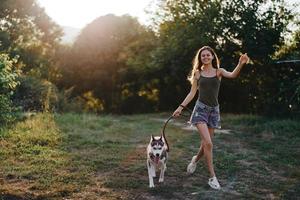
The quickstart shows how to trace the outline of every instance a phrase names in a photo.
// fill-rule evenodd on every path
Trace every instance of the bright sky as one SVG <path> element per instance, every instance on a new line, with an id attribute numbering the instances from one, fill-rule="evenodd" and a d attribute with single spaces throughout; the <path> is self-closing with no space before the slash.
<path id="1" fill-rule="evenodd" d="M 95 19 L 101 16 L 111 13 L 119 16 L 125 14 L 129 14 L 132 16 L 138 17 L 138 20 L 143 24 L 149 24 L 147 16 L 144 10 L 153 0 L 37 0 L 42 8 L 44 6 L 46 12 L 54 21 L 60 25 L 65 26 L 69 26 L 77 28 L 83 28 L 87 24 L 91 22 Z"/>
<path id="2" fill-rule="evenodd" d="M 83 28 L 87 24 L 91 22 L 95 19 L 101 16 L 111 13 L 119 16 L 125 14 L 129 14 L 138 18 L 141 24 L 148 24 L 150 23 L 146 13 L 144 12 L 145 8 L 151 4 L 151 8 L 155 2 L 155 0 L 37 0 L 41 6 L 45 8 L 46 12 L 54 21 L 60 25 L 65 26 L 69 26 L 77 28 Z M 286 0 L 289 4 L 294 3 L 299 3 L 299 0 Z"/>

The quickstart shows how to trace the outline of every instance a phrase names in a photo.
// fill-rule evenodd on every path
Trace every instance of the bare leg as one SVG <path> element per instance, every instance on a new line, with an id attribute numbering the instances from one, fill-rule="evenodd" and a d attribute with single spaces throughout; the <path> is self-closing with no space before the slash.
<path id="1" fill-rule="evenodd" d="M 199 150 L 197 154 L 197 157 L 195 161 L 198 162 L 204 154 L 203 147 L 203 140 L 201 140 L 201 142 Z M 208 128 L 211 139 L 212 141 L 214 134 L 214 129 L 212 128 Z"/>
<path id="2" fill-rule="evenodd" d="M 196 125 L 198 129 L 202 140 L 201 145 L 203 150 L 202 151 L 203 152 L 202 155 L 205 155 L 206 161 L 210 175 L 211 177 L 215 176 L 215 174 L 213 166 L 213 157 L 212 150 L 213 146 L 211 138 L 211 133 L 213 136 L 213 128 L 210 132 L 206 124 L 200 123 Z M 201 149 L 200 150 L 198 154 L 201 153 Z"/>

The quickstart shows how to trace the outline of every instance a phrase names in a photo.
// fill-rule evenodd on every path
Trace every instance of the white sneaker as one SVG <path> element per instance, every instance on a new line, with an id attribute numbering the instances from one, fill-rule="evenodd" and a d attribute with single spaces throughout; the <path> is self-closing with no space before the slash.
<path id="1" fill-rule="evenodd" d="M 187 172 L 190 174 L 194 173 L 195 170 L 197 165 L 196 160 L 197 156 L 193 156 L 191 161 L 187 167 Z"/>
<path id="2" fill-rule="evenodd" d="M 221 190 L 221 187 L 215 175 L 214 177 L 210 178 L 209 179 L 208 183 L 211 188 L 219 190 L 220 188 Z"/>

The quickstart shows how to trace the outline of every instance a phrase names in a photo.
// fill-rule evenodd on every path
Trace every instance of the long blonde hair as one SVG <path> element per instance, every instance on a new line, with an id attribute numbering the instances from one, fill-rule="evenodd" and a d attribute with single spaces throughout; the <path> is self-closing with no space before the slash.
<path id="1" fill-rule="evenodd" d="M 198 50 L 195 57 L 194 58 L 192 64 L 193 62 L 193 67 L 190 76 L 189 75 L 188 79 L 191 83 L 192 84 L 194 80 L 195 76 L 195 72 L 198 70 L 201 71 L 201 68 L 203 64 L 200 56 L 202 51 L 206 50 L 210 51 L 214 58 L 212 61 L 212 64 L 213 68 L 218 69 L 220 67 L 220 63 L 216 53 L 215 52 L 211 47 L 207 46 L 204 46 Z"/>

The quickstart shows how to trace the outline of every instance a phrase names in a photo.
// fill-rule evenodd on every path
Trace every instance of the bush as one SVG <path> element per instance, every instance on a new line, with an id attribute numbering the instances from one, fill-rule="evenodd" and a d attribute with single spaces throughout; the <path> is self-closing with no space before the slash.
<path id="1" fill-rule="evenodd" d="M 264 89 L 261 93 L 264 101 L 263 101 L 265 109 L 265 113 L 272 116 L 289 116 L 296 117 L 294 116 L 300 117 L 300 76 L 300 62 L 288 61 L 278 62 L 274 64 L 269 66 L 268 70 L 269 74 L 268 75 L 268 80 L 267 78 L 263 81 Z"/>
<path id="2" fill-rule="evenodd" d="M 16 59 L 10 59 L 10 57 L 6 54 L 0 54 L 0 107 L 0 125 L 6 125 L 14 121 L 14 109 L 12 104 L 11 97 L 18 83 L 16 79 L 18 76 L 18 70 L 15 69 L 13 65 L 16 61 Z"/>
<path id="3" fill-rule="evenodd" d="M 54 85 L 50 82 L 49 81 L 30 76 L 22 76 L 19 78 L 20 84 L 17 88 L 14 96 L 14 100 L 15 104 L 22 107 L 24 111 L 51 111 L 55 110 L 56 105 L 58 101 L 58 91 L 55 85 Z"/>
<path id="4" fill-rule="evenodd" d="M 57 111 L 62 112 L 69 112 L 82 113 L 84 110 L 84 103 L 81 99 L 74 97 L 72 99 L 72 95 L 74 88 L 75 87 L 72 87 L 68 89 L 62 89 L 59 91 L 58 98 L 57 107 Z"/>
<path id="5" fill-rule="evenodd" d="M 72 112 L 81 113 L 85 112 L 100 113 L 104 110 L 103 101 L 100 99 L 95 97 L 92 91 L 87 91 L 89 92 L 84 93 L 80 96 L 75 97 L 71 97 L 74 88 L 73 87 L 69 88 L 70 89 L 60 91 L 57 106 L 57 111 L 64 112 Z"/>
<path id="6" fill-rule="evenodd" d="M 5 125 L 10 123 L 14 121 L 15 118 L 13 114 L 13 106 L 10 98 L 6 95 L 0 95 L 0 107 L 1 111 L 0 116 L 0 123 L 1 125 Z"/>

